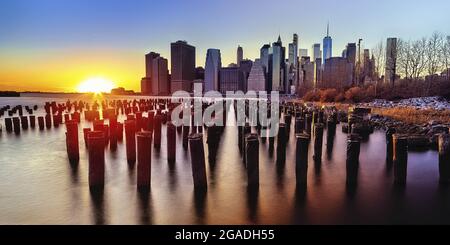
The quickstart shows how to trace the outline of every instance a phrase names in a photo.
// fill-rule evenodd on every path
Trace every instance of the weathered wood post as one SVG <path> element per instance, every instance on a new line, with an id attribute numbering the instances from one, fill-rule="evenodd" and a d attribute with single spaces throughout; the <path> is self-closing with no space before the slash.
<path id="1" fill-rule="evenodd" d="M 35 127 L 36 117 L 33 115 L 31 116 L 29 116 L 30 124 L 30 126 L 33 130 Z"/>
<path id="2" fill-rule="evenodd" d="M 310 138 L 309 140 L 309 135 L 302 133 L 300 134 L 296 134 L 296 179 L 297 185 L 306 185 L 307 183 L 308 161 L 308 152 L 309 144 Z"/>
<path id="3" fill-rule="evenodd" d="M 286 126 L 284 123 L 280 123 L 279 126 L 279 130 L 277 140 L 277 164 L 283 164 L 285 163 L 286 155 L 286 145 L 287 141 L 286 136 Z"/>
<path id="4" fill-rule="evenodd" d="M 146 190 L 150 189 L 151 185 L 151 150 L 152 136 L 151 132 L 146 131 L 142 132 L 137 132 L 137 145 L 138 149 L 137 153 L 138 157 L 137 170 L 137 186 L 139 190 Z"/>
<path id="5" fill-rule="evenodd" d="M 396 184 L 406 184 L 407 174 L 408 147 L 408 142 L 407 136 L 399 134 L 394 134 L 393 137 L 393 153 L 394 175 L 394 180 Z"/>
<path id="6" fill-rule="evenodd" d="M 127 160 L 129 164 L 134 164 L 136 161 L 136 142 L 135 135 L 136 131 L 135 130 L 136 124 L 134 120 L 126 120 L 125 122 L 125 126 L 126 146 L 126 150 Z"/>
<path id="7" fill-rule="evenodd" d="M 322 156 L 323 135 L 323 129 L 324 125 L 321 123 L 317 123 L 316 125 L 315 123 L 314 132 L 315 137 L 314 140 L 314 158 L 315 162 L 321 162 Z"/>
<path id="8" fill-rule="evenodd" d="M 176 159 L 176 128 L 172 122 L 170 120 L 167 124 L 167 134 L 166 132 L 167 140 L 167 158 L 169 163 L 175 163 Z"/>
<path id="9" fill-rule="evenodd" d="M 67 129 L 66 136 L 66 141 L 67 151 L 70 162 L 75 163 L 79 161 L 79 148 L 78 127 L 78 123 L 75 121 L 69 121 L 65 123 L 66 127 L 66 131 Z"/>
<path id="10" fill-rule="evenodd" d="M 447 134 L 440 134 L 439 137 L 438 141 L 439 157 L 439 164 L 440 182 L 443 183 L 450 183 L 450 134 L 446 133 Z"/>
<path id="11" fill-rule="evenodd" d="M 193 134 L 189 136 L 189 140 L 191 160 L 193 177 L 194 187 L 196 189 L 207 189 L 207 182 L 205 162 L 205 156 L 203 142 L 203 134 Z"/>
<path id="12" fill-rule="evenodd" d="M 246 154 L 248 185 L 249 186 L 258 186 L 259 184 L 259 144 L 257 135 L 249 135 L 246 139 Z"/>
<path id="13" fill-rule="evenodd" d="M 15 134 L 20 134 L 21 129 L 20 125 L 20 121 L 18 117 L 15 117 L 11 120 L 13 120 L 14 130 Z"/>
<path id="14" fill-rule="evenodd" d="M 5 124 L 6 130 L 9 134 L 10 133 L 13 131 L 13 126 L 12 119 L 10 118 L 5 118 Z"/>
<path id="15" fill-rule="evenodd" d="M 386 147 L 387 145 L 386 152 L 386 160 L 388 163 L 392 163 L 393 159 L 393 136 L 396 132 L 395 128 L 390 127 L 390 128 L 387 129 L 386 134 Z"/>
<path id="16" fill-rule="evenodd" d="M 105 148 L 104 143 L 105 143 L 104 138 L 104 131 L 93 131 L 88 134 L 88 143 L 89 165 L 89 185 L 91 190 L 94 189 L 103 188 L 104 184 L 105 163 L 104 148 Z"/>
<path id="17" fill-rule="evenodd" d="M 356 184 L 358 175 L 359 166 L 360 144 L 360 139 L 359 135 L 352 135 L 352 134 L 348 136 L 347 143 L 347 158 L 346 162 L 347 176 L 347 184 Z"/>
<path id="18" fill-rule="evenodd" d="M 38 118 L 38 122 L 39 130 L 42 130 L 40 131 L 44 130 L 44 118 L 43 116 L 39 116 Z"/>
<path id="19" fill-rule="evenodd" d="M 160 149 L 161 145 L 161 136 L 162 120 L 162 116 L 158 114 L 154 118 L 154 146 L 156 149 Z"/>

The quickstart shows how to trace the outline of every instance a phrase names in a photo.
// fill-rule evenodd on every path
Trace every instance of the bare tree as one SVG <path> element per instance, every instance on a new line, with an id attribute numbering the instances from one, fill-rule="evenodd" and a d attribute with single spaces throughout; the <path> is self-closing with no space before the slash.
<path id="1" fill-rule="evenodd" d="M 397 63 L 398 71 L 397 69 L 398 74 L 402 76 L 407 79 L 411 79 L 411 66 L 412 60 L 411 47 L 411 43 L 410 41 L 406 41 L 402 39 L 398 39 L 397 44 Z"/>
<path id="2" fill-rule="evenodd" d="M 386 54 L 383 40 L 381 40 L 372 50 L 372 55 L 374 56 L 375 60 L 375 70 L 377 77 L 381 77 L 384 73 L 385 61 L 385 56 Z"/>
<path id="3" fill-rule="evenodd" d="M 434 32 L 428 41 L 426 47 L 427 62 L 428 70 L 428 75 L 433 75 L 437 73 L 442 66 L 441 65 L 441 52 L 443 44 L 444 39 L 442 34 L 438 32 Z"/>
<path id="4" fill-rule="evenodd" d="M 444 69 L 445 69 L 447 79 L 449 79 L 450 77 L 450 36 L 447 36 L 442 46 L 441 51 L 441 64 L 442 64 Z"/>
<path id="5" fill-rule="evenodd" d="M 411 51 L 411 59 L 410 63 L 411 79 L 418 80 L 423 74 L 426 68 L 427 64 L 426 50 L 427 40 L 426 38 L 422 38 L 413 42 L 412 43 L 410 47 Z"/>

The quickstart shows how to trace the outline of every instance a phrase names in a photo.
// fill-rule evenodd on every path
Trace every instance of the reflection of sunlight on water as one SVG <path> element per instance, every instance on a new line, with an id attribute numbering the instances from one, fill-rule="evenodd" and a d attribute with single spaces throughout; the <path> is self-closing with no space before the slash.
<path id="1" fill-rule="evenodd" d="M 331 157 L 327 159 L 327 136 L 324 130 L 323 160 L 319 172 L 314 164 L 312 147 L 309 150 L 308 184 L 306 190 L 295 185 L 295 137 L 291 136 L 288 145 L 282 183 L 278 183 L 276 157 L 269 158 L 269 142 L 260 143 L 260 182 L 259 191 L 247 190 L 245 168 L 241 161 L 237 144 L 237 132 L 231 127 L 226 129 L 219 147 L 217 161 L 213 168 L 206 160 L 209 185 L 207 193 L 195 193 L 193 188 L 190 157 L 182 147 L 181 134 L 177 134 L 177 159 L 175 165 L 169 165 L 166 160 L 166 147 L 165 126 L 163 126 L 160 159 L 157 154 L 152 154 L 152 190 L 147 196 L 136 191 L 136 168 L 130 170 L 127 165 L 124 142 L 118 144 L 117 152 L 106 151 L 105 188 L 103 195 L 91 195 L 87 180 L 87 155 L 82 135 L 82 128 L 91 125 L 82 122 L 79 133 L 80 147 L 80 163 L 74 167 L 69 164 L 64 142 L 65 125 L 40 132 L 36 130 L 23 131 L 20 136 L 3 133 L 0 138 L 0 224 L 93 224 L 97 223 L 120 224 L 278 224 L 391 223 L 402 223 L 410 221 L 414 223 L 448 223 L 450 217 L 447 203 L 450 198 L 450 192 L 438 187 L 438 175 L 437 152 L 409 153 L 407 187 L 400 191 L 393 189 L 392 173 L 386 170 L 384 132 L 375 132 L 367 142 L 361 144 L 361 152 L 358 181 L 357 185 L 351 188 L 346 185 L 346 149 L 345 138 L 340 126 L 337 127 Z M 42 106 L 48 99 L 39 97 L 0 98 L 0 104 L 39 105 L 42 113 Z M 100 102 L 100 98 L 89 94 L 63 96 L 54 94 L 53 98 L 62 104 L 69 97 L 72 101 L 80 99 Z M 138 97 L 106 97 L 105 98 L 133 99 Z M 232 113 L 228 120 L 235 119 Z"/>

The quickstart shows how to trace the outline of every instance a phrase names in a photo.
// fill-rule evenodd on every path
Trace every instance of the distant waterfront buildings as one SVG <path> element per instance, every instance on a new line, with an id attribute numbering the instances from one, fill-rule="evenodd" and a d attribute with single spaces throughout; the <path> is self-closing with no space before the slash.
<path id="1" fill-rule="evenodd" d="M 204 81 L 205 85 L 205 90 L 206 92 L 211 91 L 218 91 L 219 89 L 219 76 L 220 68 L 222 67 L 221 58 L 221 54 L 219 49 L 208 49 L 207 51 L 205 67 L 205 77 Z"/>
<path id="2" fill-rule="evenodd" d="M 192 83 L 195 78 L 195 47 L 190 45 L 185 41 L 178 41 L 171 44 L 171 92 L 182 90 L 187 91 L 191 91 Z"/>
<path id="3" fill-rule="evenodd" d="M 386 60 L 385 69 L 385 84 L 388 85 L 393 86 L 394 84 L 395 79 L 396 75 L 397 57 L 397 38 L 388 38 L 387 40 L 386 49 L 386 53 L 385 62 Z"/>
<path id="4" fill-rule="evenodd" d="M 264 44 L 260 50 L 260 59 L 261 65 L 265 68 L 266 72 L 268 72 L 269 66 L 269 54 L 270 44 Z"/>

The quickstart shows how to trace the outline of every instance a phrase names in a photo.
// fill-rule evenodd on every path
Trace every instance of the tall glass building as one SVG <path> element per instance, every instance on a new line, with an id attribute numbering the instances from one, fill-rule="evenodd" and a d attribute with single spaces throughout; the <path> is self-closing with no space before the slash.
<path id="1" fill-rule="evenodd" d="M 285 49 L 282 45 L 281 38 L 279 35 L 277 43 L 276 41 L 272 46 L 269 50 L 269 86 L 268 91 L 278 91 L 282 92 L 285 91 Z"/>
<path id="2" fill-rule="evenodd" d="M 327 25 L 327 35 L 323 40 L 323 62 L 326 63 L 326 60 L 332 57 L 332 39 L 329 35 L 329 25 Z"/>
<path id="3" fill-rule="evenodd" d="M 212 91 L 219 91 L 220 87 L 219 86 L 219 73 L 221 66 L 222 68 L 220 50 L 218 49 L 208 49 L 207 52 L 205 67 L 205 92 Z"/>

